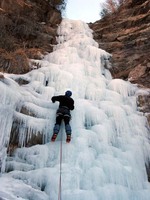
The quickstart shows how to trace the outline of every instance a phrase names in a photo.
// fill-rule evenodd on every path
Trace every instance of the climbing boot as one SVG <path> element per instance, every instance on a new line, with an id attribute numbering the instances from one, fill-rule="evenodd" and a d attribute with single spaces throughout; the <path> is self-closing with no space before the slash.
<path id="1" fill-rule="evenodd" d="M 71 140 L 71 135 L 67 135 L 66 141 L 68 144 Z"/>
<path id="2" fill-rule="evenodd" d="M 56 140 L 57 136 L 57 135 L 58 134 L 54 133 L 51 138 L 52 143 L 53 142 Z"/>

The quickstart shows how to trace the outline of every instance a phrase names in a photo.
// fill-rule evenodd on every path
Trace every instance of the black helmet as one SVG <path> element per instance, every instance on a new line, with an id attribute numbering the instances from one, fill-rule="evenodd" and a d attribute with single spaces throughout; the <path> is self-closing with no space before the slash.
<path id="1" fill-rule="evenodd" d="M 66 96 L 70 97 L 72 94 L 72 92 L 68 90 L 68 91 L 65 92 L 65 96 Z"/>

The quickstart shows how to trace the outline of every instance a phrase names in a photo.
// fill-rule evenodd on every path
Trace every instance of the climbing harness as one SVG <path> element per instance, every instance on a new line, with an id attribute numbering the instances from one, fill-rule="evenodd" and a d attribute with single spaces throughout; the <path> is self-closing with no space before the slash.
<path id="1" fill-rule="evenodd" d="M 60 169 L 59 182 L 59 189 L 58 196 L 58 200 L 61 200 L 61 188 L 62 190 L 61 186 L 62 188 L 61 182 L 62 168 L 62 137 L 63 139 L 62 135 L 63 135 L 61 132 L 61 136 L 60 147 Z"/>

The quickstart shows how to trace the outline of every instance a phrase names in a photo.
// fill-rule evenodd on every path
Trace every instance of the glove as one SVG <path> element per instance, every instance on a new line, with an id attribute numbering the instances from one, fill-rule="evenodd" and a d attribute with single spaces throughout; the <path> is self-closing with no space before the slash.
<path id="1" fill-rule="evenodd" d="M 51 99 L 54 104 L 55 102 L 55 101 L 53 97 Z"/>

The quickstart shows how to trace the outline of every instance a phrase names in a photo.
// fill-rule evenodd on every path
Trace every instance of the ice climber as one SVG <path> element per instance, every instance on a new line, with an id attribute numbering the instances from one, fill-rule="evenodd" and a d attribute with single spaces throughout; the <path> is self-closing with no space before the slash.
<path id="1" fill-rule="evenodd" d="M 71 118 L 70 110 L 73 110 L 74 108 L 74 100 L 70 97 L 72 96 L 72 92 L 68 90 L 68 91 L 65 92 L 65 95 L 53 96 L 51 99 L 54 104 L 56 100 L 57 101 L 59 102 L 59 107 L 56 113 L 56 122 L 53 130 L 53 134 L 51 140 L 52 141 L 54 142 L 59 132 L 60 128 L 60 127 L 62 120 L 64 120 L 66 133 L 66 142 L 70 142 L 71 138 L 71 127 L 69 123 Z"/>

